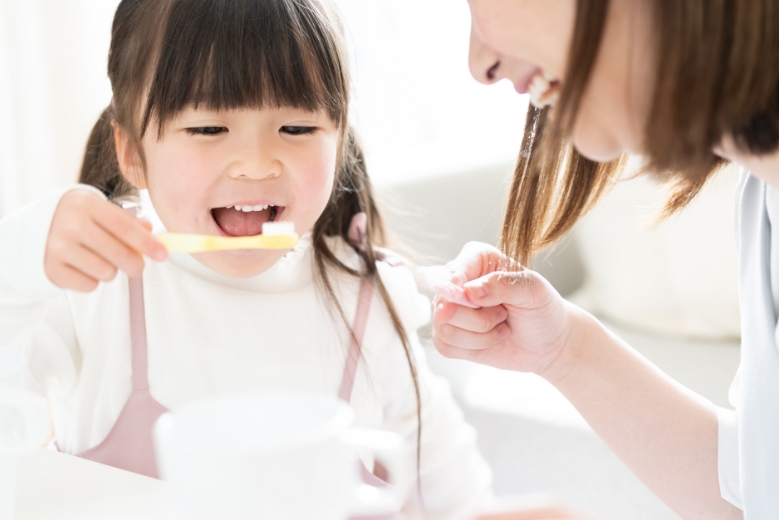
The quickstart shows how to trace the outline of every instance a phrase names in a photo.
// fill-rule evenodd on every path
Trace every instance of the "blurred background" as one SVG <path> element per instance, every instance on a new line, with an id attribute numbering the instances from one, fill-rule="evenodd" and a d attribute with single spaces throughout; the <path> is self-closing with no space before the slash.
<path id="1" fill-rule="evenodd" d="M 337 0 L 346 22 L 352 54 L 355 88 L 353 122 L 364 140 L 370 173 L 388 208 L 390 222 L 419 257 L 432 262 L 450 260 L 468 240 L 497 243 L 507 185 L 519 147 L 527 101 L 507 83 L 485 88 L 470 77 L 467 66 L 469 15 L 466 2 L 446 0 Z M 663 189 L 650 178 L 625 179 L 556 249 L 540 255 L 534 265 L 562 294 L 600 317 L 620 336 L 674 378 L 721 406 L 730 407 L 727 391 L 739 363 L 739 326 L 733 222 L 734 191 L 739 173 L 730 167 L 718 175 L 686 212 L 656 226 L 650 224 L 663 202 Z M 0 218 L 52 189 L 76 181 L 86 139 L 100 112 L 111 102 L 111 90 L 105 71 L 115 0 L 0 0 Z M 432 367 L 449 380 L 470 421 L 478 428 L 482 448 L 495 472 L 495 487 L 498 494 L 549 493 L 608 519 L 675 519 L 675 515 L 650 494 L 607 449 L 573 408 L 553 388 L 535 376 L 505 372 L 442 359 L 431 347 L 427 357 Z M 626 176 L 635 174 L 636 160 Z"/>

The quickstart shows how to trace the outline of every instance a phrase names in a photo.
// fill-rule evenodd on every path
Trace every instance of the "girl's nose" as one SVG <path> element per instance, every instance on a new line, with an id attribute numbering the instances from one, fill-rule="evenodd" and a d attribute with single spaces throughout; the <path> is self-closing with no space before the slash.
<path id="1" fill-rule="evenodd" d="M 242 159 L 234 163 L 230 171 L 230 176 L 237 179 L 245 179 L 258 180 L 279 177 L 283 170 L 283 166 L 280 160 L 266 150 L 254 150 L 253 153 L 248 150 L 243 150 L 247 152 Z"/>
<path id="2" fill-rule="evenodd" d="M 474 20 L 472 24 L 470 43 L 469 60 L 470 72 L 474 78 L 481 83 L 486 84 L 492 84 L 501 79 L 500 73 L 501 61 L 501 56 L 485 44 Z"/>

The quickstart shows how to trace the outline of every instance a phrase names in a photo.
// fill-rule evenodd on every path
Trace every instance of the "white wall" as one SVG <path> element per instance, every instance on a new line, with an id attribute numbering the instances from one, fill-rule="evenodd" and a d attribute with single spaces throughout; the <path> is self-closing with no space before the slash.
<path id="1" fill-rule="evenodd" d="M 356 93 L 353 116 L 365 142 L 372 174 L 378 184 L 389 184 L 430 174 L 455 172 L 481 165 L 498 164 L 513 160 L 519 147 L 527 97 L 517 96 L 509 84 L 486 88 L 473 81 L 466 67 L 470 19 L 466 1 L 439 0 L 336 0 L 344 15 L 354 53 Z M 88 134 L 102 109 L 110 102 L 111 94 L 105 71 L 111 23 L 118 0 L 0 0 L 0 217 L 37 197 L 44 190 L 75 181 Z"/>
<path id="2" fill-rule="evenodd" d="M 467 2 L 448 0 L 336 0 L 344 15 L 353 51 L 356 88 L 355 119 L 366 143 L 371 174 L 377 184 L 394 184 L 431 175 L 466 171 L 478 167 L 502 164 L 516 160 L 523 129 L 528 96 L 519 96 L 508 82 L 487 88 L 473 80 L 468 69 L 470 18 Z"/>
<path id="3" fill-rule="evenodd" d="M 0 134 L 0 217 L 37 197 L 41 191 L 76 180 L 86 139 L 101 110 L 110 102 L 111 92 L 105 72 L 111 23 L 117 0 L 1 0 L 0 5 Z"/>

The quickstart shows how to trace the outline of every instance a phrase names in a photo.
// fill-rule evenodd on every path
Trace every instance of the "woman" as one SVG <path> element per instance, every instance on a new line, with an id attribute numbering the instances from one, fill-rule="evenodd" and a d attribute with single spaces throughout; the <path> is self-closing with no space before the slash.
<path id="1" fill-rule="evenodd" d="M 529 111 L 525 138 L 510 197 L 503 233 L 502 250 L 470 243 L 450 266 L 477 311 L 438 299 L 435 316 L 435 346 L 444 355 L 508 369 L 537 373 L 555 385 L 577 408 L 593 428 L 643 482 L 683 518 L 756 520 L 779 517 L 779 354 L 776 337 L 779 302 L 779 28 L 779 0 L 469 0 L 473 19 L 470 64 L 473 76 L 486 84 L 509 78 L 520 93 L 530 90 L 535 107 Z M 509 257 L 526 266 L 532 254 L 557 240 L 592 206 L 617 177 L 626 152 L 646 155 L 649 169 L 668 183 L 670 194 L 664 214 L 681 210 L 726 159 L 744 167 L 738 202 L 739 260 L 743 347 L 738 415 L 718 408 L 668 379 L 588 314 L 562 299 L 540 275 L 517 266 Z M 566 517 L 536 514 L 526 518 Z"/>

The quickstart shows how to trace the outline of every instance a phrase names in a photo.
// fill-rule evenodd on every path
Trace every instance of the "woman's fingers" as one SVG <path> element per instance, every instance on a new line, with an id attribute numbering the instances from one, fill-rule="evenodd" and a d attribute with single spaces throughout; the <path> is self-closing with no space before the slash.
<path id="1" fill-rule="evenodd" d="M 498 503 L 488 512 L 484 512 L 477 516 L 475 520 L 593 520 L 593 517 L 574 511 L 547 498 L 531 496 L 527 497 L 503 497 L 498 499 Z"/>
<path id="2" fill-rule="evenodd" d="M 475 304 L 485 307 L 492 307 L 507 304 L 520 308 L 536 309 L 545 304 L 551 294 L 556 293 L 545 280 L 533 271 L 525 269 L 520 271 L 512 272 L 499 271 L 488 274 L 465 284 L 464 288 L 466 296 Z"/>
<path id="3" fill-rule="evenodd" d="M 471 350 L 484 350 L 496 346 L 508 337 L 511 332 L 508 326 L 502 323 L 491 330 L 487 332 L 474 332 L 446 323 L 436 324 L 436 337 L 445 344 L 455 347 Z"/>
<path id="4" fill-rule="evenodd" d="M 499 250 L 490 245 L 477 242 L 470 242 L 465 245 L 456 259 L 446 265 L 452 271 L 453 275 L 452 282 L 459 285 L 475 279 L 494 271 L 501 270 L 505 264 L 504 257 Z"/>
<path id="5" fill-rule="evenodd" d="M 441 299 L 440 298 L 436 305 L 434 320 L 441 323 L 447 323 L 454 326 L 475 332 L 485 333 L 490 331 L 507 319 L 508 313 L 503 306 L 487 307 L 476 309 L 466 307 Z"/>
<path id="6" fill-rule="evenodd" d="M 483 351 L 479 350 L 475 350 L 460 348 L 450 345 L 442 341 L 438 336 L 433 336 L 433 342 L 436 349 L 441 355 L 449 359 L 453 359 L 477 362 L 476 355 Z"/>
<path id="7" fill-rule="evenodd" d="M 591 517 L 585 517 L 564 509 L 558 508 L 535 508 L 531 510 L 508 512 L 479 515 L 475 520 L 592 520 Z"/>

